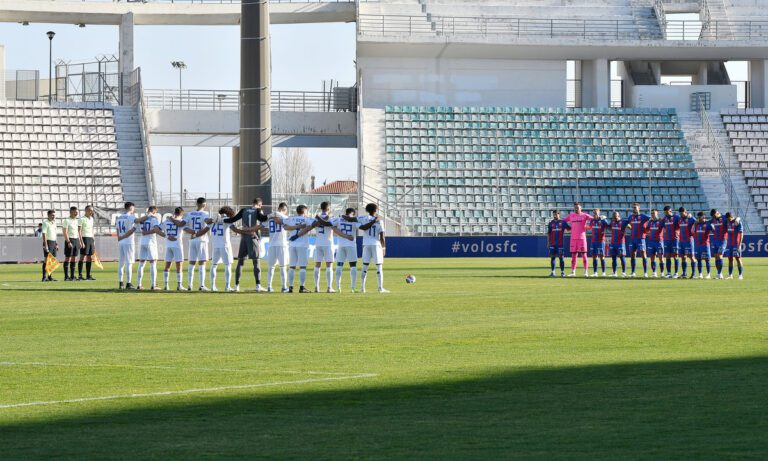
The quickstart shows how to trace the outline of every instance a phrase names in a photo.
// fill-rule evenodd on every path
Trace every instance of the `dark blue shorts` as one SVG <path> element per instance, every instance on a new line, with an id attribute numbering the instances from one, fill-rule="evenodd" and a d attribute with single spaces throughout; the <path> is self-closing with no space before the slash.
<path id="1" fill-rule="evenodd" d="M 727 247 L 725 251 L 724 256 L 729 257 L 741 257 L 741 248 L 739 247 L 729 247 L 731 246 Z"/>
<path id="2" fill-rule="evenodd" d="M 711 253 L 717 255 L 722 255 L 725 253 L 726 249 L 726 241 L 724 240 L 712 240 L 711 243 Z"/>
<path id="3" fill-rule="evenodd" d="M 644 239 L 634 239 L 630 241 L 629 246 L 629 252 L 642 252 L 646 251 L 646 240 Z"/>
<path id="4" fill-rule="evenodd" d="M 624 256 L 626 253 L 625 245 L 623 244 L 610 244 L 609 251 L 610 256 Z"/>
<path id="5" fill-rule="evenodd" d="M 676 239 L 671 241 L 664 241 L 663 243 L 664 253 L 668 255 L 677 255 L 679 250 L 679 243 Z"/>
<path id="6" fill-rule="evenodd" d="M 660 256 L 664 254 L 664 244 L 660 241 L 652 241 L 648 240 L 647 243 L 647 252 L 648 256 Z"/>
<path id="7" fill-rule="evenodd" d="M 605 252 L 605 244 L 602 242 L 598 242 L 596 243 L 591 243 L 590 246 L 589 251 L 589 255 L 593 257 L 600 256 L 604 256 Z"/>
<path id="8" fill-rule="evenodd" d="M 550 256 L 564 256 L 564 247 L 562 246 L 550 246 L 549 248 L 549 252 Z"/>
<path id="9" fill-rule="evenodd" d="M 696 259 L 710 259 L 711 255 L 710 250 L 710 246 L 696 246 L 695 249 L 695 255 Z"/>
<path id="10" fill-rule="evenodd" d="M 689 241 L 690 242 L 681 242 L 680 241 L 678 254 L 684 256 L 689 256 L 694 255 L 694 252 L 693 243 Z"/>

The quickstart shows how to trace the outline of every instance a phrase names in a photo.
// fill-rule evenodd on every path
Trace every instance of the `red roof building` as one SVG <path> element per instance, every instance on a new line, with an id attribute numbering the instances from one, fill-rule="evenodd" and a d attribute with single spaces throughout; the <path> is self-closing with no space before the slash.
<path id="1" fill-rule="evenodd" d="M 340 181 L 336 181 L 317 187 L 307 192 L 310 194 L 357 194 L 358 186 L 356 181 L 346 180 L 341 180 Z"/>

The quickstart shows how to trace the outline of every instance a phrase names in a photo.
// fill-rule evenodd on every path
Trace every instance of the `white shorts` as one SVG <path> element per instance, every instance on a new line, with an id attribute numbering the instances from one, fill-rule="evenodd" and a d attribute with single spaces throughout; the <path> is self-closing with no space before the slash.
<path id="1" fill-rule="evenodd" d="M 269 246 L 268 251 L 268 267 L 273 267 L 276 265 L 283 266 L 287 266 L 289 262 L 288 259 L 289 255 L 288 248 L 283 246 Z"/>
<path id="2" fill-rule="evenodd" d="M 188 258 L 190 262 L 197 261 L 206 261 L 209 259 L 208 254 L 208 247 L 207 242 L 200 240 L 196 239 L 190 241 L 189 246 L 189 258 Z"/>
<path id="3" fill-rule="evenodd" d="M 308 260 L 308 247 L 289 247 L 289 265 L 292 267 L 306 267 Z"/>
<path id="4" fill-rule="evenodd" d="M 140 243 L 139 258 L 140 261 L 156 261 L 158 258 L 158 249 L 156 243 Z"/>
<path id="5" fill-rule="evenodd" d="M 134 244 L 126 244 L 124 245 L 119 245 L 119 263 L 121 264 L 126 263 L 131 264 L 135 262 L 135 248 Z"/>
<path id="6" fill-rule="evenodd" d="M 212 258 L 211 260 L 212 264 L 217 264 L 221 262 L 226 265 L 232 264 L 234 258 L 233 257 L 232 249 L 229 247 L 225 247 L 221 248 L 212 248 Z"/>
<path id="7" fill-rule="evenodd" d="M 333 247 L 329 246 L 316 246 L 314 253 L 314 258 L 313 258 L 315 262 L 320 262 L 333 263 L 334 261 Z"/>
<path id="8" fill-rule="evenodd" d="M 378 265 L 383 264 L 384 255 L 383 252 L 383 248 L 379 245 L 363 245 L 362 258 L 363 264 L 369 264 L 373 260 L 374 264 Z"/>
<path id="9" fill-rule="evenodd" d="M 351 262 L 357 262 L 358 258 L 356 246 L 338 246 L 336 253 L 336 260 L 338 263 Z"/>
<path id="10" fill-rule="evenodd" d="M 181 246 L 173 247 L 166 246 L 165 259 L 166 262 L 183 262 L 184 260 L 183 248 Z"/>

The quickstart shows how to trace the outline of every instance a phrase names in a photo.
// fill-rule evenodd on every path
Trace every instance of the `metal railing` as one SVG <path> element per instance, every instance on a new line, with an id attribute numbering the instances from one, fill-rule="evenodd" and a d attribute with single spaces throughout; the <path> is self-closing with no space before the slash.
<path id="1" fill-rule="evenodd" d="M 662 0 L 653 0 L 653 7 L 654 13 L 658 21 L 664 39 L 667 39 L 666 30 L 667 32 L 667 24 L 665 8 Z"/>
<path id="2" fill-rule="evenodd" d="M 222 110 L 235 111 L 239 110 L 241 102 L 239 90 L 170 90 L 148 89 L 143 91 L 145 104 L 148 108 L 172 110 Z M 357 107 L 357 93 L 354 87 L 348 88 L 335 88 L 330 91 L 271 91 L 271 110 L 276 111 L 299 112 L 355 112 Z"/>
<path id="3" fill-rule="evenodd" d="M 556 19 L 505 17 L 500 16 L 486 17 L 452 17 L 417 15 L 379 15 L 361 14 L 358 18 L 358 31 L 359 35 L 378 36 L 416 36 L 435 37 L 460 35 L 485 37 L 496 36 L 519 38 L 552 38 L 598 40 L 663 40 L 666 33 L 669 39 L 680 40 L 739 40 L 768 39 L 768 21 L 711 21 L 707 24 L 700 21 L 665 21 L 664 32 L 660 35 L 641 33 L 633 19 L 604 20 L 600 19 Z"/>
<path id="4" fill-rule="evenodd" d="M 728 198 L 729 208 L 735 212 L 737 216 L 742 218 L 745 229 L 745 234 L 749 232 L 746 216 L 747 209 L 742 206 L 735 191 L 730 173 L 731 166 L 726 163 L 723 154 L 723 149 L 712 127 L 706 108 L 706 103 L 702 95 L 695 95 L 697 102 L 697 111 L 700 117 L 702 128 L 705 133 L 708 143 L 715 154 L 715 159 L 718 165 L 717 169 L 723 183 Z"/>

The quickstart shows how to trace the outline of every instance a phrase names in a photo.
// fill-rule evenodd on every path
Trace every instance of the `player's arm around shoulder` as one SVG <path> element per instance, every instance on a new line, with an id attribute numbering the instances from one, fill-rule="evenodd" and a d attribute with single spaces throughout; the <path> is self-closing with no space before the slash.
<path id="1" fill-rule="evenodd" d="M 340 231 L 335 227 L 331 227 L 334 234 L 340 237 L 350 241 L 354 241 L 354 237 L 355 236 L 346 234 Z"/>
<path id="2" fill-rule="evenodd" d="M 369 229 L 375 225 L 378 221 L 378 216 L 374 216 L 376 217 L 371 217 L 367 218 L 367 222 L 363 223 L 365 224 L 360 225 L 359 229 L 362 231 L 365 231 Z M 362 222 L 359 219 L 358 222 Z"/>

